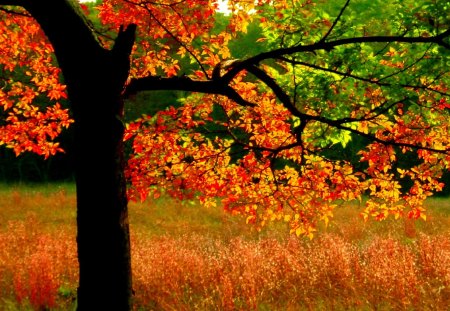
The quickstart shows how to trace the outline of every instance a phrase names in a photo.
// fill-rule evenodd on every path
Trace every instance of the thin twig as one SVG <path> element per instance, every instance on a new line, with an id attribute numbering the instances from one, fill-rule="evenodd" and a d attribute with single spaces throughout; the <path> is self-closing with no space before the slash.
<path id="1" fill-rule="evenodd" d="M 341 10 L 331 26 L 328 31 L 324 36 L 319 42 L 325 42 L 325 41 L 339 21 L 348 5 L 349 5 L 350 1 L 351 0 L 347 0 L 343 7 L 342 6 Z"/>

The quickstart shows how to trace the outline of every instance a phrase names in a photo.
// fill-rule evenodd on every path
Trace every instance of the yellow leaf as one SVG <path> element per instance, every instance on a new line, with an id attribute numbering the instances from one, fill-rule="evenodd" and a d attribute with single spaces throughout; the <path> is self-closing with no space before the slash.
<path id="1" fill-rule="evenodd" d="M 368 218 L 369 218 L 367 213 L 363 213 L 361 214 L 362 216 L 364 221 L 367 222 Z"/>

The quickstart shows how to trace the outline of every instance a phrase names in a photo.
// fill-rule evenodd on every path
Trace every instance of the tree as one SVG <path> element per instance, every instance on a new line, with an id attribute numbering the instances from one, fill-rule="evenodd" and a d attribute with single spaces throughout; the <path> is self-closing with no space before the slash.
<path id="1" fill-rule="evenodd" d="M 376 1 L 347 1 L 339 5 L 309 1 L 228 1 L 231 16 L 225 30 L 213 34 L 216 3 L 208 0 L 162 1 L 105 0 L 97 7 L 104 29 L 92 26 L 77 2 L 70 0 L 0 0 L 1 57 L 0 61 L 4 86 L 0 91 L 4 113 L 0 142 L 17 152 L 32 151 L 47 157 L 61 150 L 53 139 L 73 121 L 57 101 L 67 96 L 75 128 L 78 246 L 80 272 L 78 310 L 103 309 L 128 310 L 131 306 L 131 272 L 126 183 L 130 182 L 129 195 L 130 199 L 158 196 L 161 189 L 182 199 L 198 195 L 204 204 L 214 205 L 218 196 L 229 211 L 246 215 L 248 222 L 264 225 L 269 220 L 285 220 L 297 235 L 312 236 L 318 221 L 329 222 L 336 201 L 359 199 L 365 193 L 371 195 L 363 215 L 383 219 L 391 214 L 398 217 L 405 213 L 414 218 L 423 217 L 422 200 L 443 186 L 437 178 L 448 166 L 448 58 L 450 23 L 447 14 L 449 2 L 409 1 L 387 4 Z M 178 109 L 173 107 L 124 126 L 121 122 L 124 100 L 143 90 L 179 90 L 193 92 Z M 227 46 L 253 20 L 259 20 L 265 36 L 254 42 L 265 51 L 233 61 Z M 336 153 L 351 147 L 355 141 L 359 141 L 361 165 L 355 165 Z M 132 140 L 134 151 L 125 170 L 123 139 Z M 57 103 L 48 107 L 38 108 L 39 96 L 46 96 Z M 400 153 L 415 155 L 415 163 L 398 163 Z M 8 73 L 14 70 L 24 70 L 24 81 L 14 81 Z M 398 182 L 402 178 L 411 179 L 411 188 L 402 190 Z M 187 72 L 179 66 L 188 60 L 192 63 Z M 385 7 L 381 18 L 379 7 Z"/>
<path id="2" fill-rule="evenodd" d="M 78 3 L 70 1 L 13 1 L 1 4 L 21 5 L 35 18 L 51 43 L 44 39 L 39 27 L 29 17 L 14 15 L 2 20 L 12 40 L 16 33 L 17 43 L 10 52 L 21 51 L 21 41 L 28 41 L 23 54 L 36 54 L 37 58 L 31 63 L 22 64 L 20 57 L 6 59 L 12 68 L 23 65 L 30 69 L 32 86 L 22 86 L 34 97 L 36 90 L 46 92 L 48 97 L 56 100 L 63 95 L 64 88 L 56 77 L 60 72 L 52 67 L 51 53 L 53 48 L 66 85 L 76 126 L 75 131 L 77 201 L 77 235 L 80 276 L 78 295 L 78 309 L 84 310 L 105 308 L 123 310 L 129 309 L 131 296 L 130 259 L 125 182 L 123 178 L 122 139 L 123 126 L 118 117 L 122 108 L 121 93 L 128 74 L 129 56 L 134 39 L 134 26 L 120 31 L 113 49 L 107 51 L 98 42 L 79 9 Z M 31 106 L 27 106 L 26 92 L 18 92 L 19 100 L 7 120 L 13 125 L 20 124 L 29 125 L 37 134 L 26 129 L 19 129 L 27 138 L 17 142 L 16 135 L 6 142 L 19 151 L 25 146 L 46 156 L 57 151 L 58 146 L 52 142 L 47 142 L 46 138 L 53 138 L 60 127 L 68 124 L 67 111 L 61 110 L 58 104 L 48 110 L 54 114 L 47 117 Z M 5 95 L 10 97 L 15 95 L 10 91 Z M 47 132 L 45 124 L 54 132 Z M 38 43 L 33 45 L 35 39 Z"/>

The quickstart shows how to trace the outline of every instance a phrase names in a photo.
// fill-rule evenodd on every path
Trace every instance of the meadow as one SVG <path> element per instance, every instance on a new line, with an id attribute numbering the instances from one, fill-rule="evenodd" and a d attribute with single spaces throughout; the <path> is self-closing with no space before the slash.
<path id="1" fill-rule="evenodd" d="M 219 209 L 205 208 L 193 202 L 178 202 L 165 197 L 154 201 L 130 204 L 134 300 L 136 310 L 448 310 L 450 303 L 450 199 L 440 198 L 428 200 L 429 214 L 427 221 L 391 220 L 380 222 L 364 222 L 358 215 L 361 207 L 347 204 L 338 208 L 334 219 L 327 228 L 322 228 L 313 240 L 299 239 L 288 234 L 288 229 L 279 223 L 259 232 L 245 223 L 245 219 L 228 215 Z M 74 310 L 76 305 L 77 267 L 75 236 L 75 188 L 70 184 L 32 186 L 0 185 L 0 310 Z"/>

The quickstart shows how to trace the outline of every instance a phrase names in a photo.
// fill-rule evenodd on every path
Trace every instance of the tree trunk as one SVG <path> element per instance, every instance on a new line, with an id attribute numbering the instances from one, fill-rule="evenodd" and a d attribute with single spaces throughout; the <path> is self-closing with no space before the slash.
<path id="1" fill-rule="evenodd" d="M 72 0 L 41 0 L 27 2 L 24 6 L 39 23 L 52 44 L 67 87 L 75 124 L 75 143 L 76 163 L 75 168 L 77 192 L 77 237 L 79 269 L 78 310 L 103 310 L 126 311 L 131 309 L 131 299 L 132 291 L 130 245 L 123 149 L 123 125 L 120 119 L 123 110 L 122 91 L 129 72 L 129 57 L 134 40 L 135 26 L 129 26 L 125 32 L 121 29 L 112 50 L 106 50 L 101 47 L 92 33 L 79 9 L 79 2 Z"/>
<path id="2" fill-rule="evenodd" d="M 78 295 L 78 310 L 128 310 L 132 307 L 130 303 L 131 293 L 131 271 L 129 230 L 127 208 L 126 188 L 123 171 L 123 145 L 122 140 L 123 128 L 118 120 L 106 113 L 91 113 L 87 119 L 80 116 L 75 118 L 77 209 L 77 226 L 78 230 L 77 239 L 80 273 Z"/>
<path id="3" fill-rule="evenodd" d="M 132 289 L 130 244 L 126 189 L 126 183 L 124 173 L 124 160 L 123 139 L 124 127 L 122 122 L 123 104 L 122 92 L 129 69 L 129 55 L 134 37 L 134 27 L 130 27 L 127 31 L 120 31 L 116 44 L 112 51 L 104 51 L 91 59 L 88 72 L 69 72 L 65 77 L 72 96 L 75 125 L 77 203 L 77 224 L 78 232 L 77 239 L 80 274 L 78 294 L 78 310 L 131 310 Z M 127 38 L 127 44 L 122 43 L 123 38 Z"/>
<path id="4" fill-rule="evenodd" d="M 75 138 L 77 201 L 77 224 L 78 232 L 77 239 L 80 274 L 78 294 L 78 310 L 131 310 L 131 267 L 129 230 L 127 206 L 126 185 L 124 174 L 123 134 L 124 128 L 120 119 L 123 108 L 122 90 L 128 73 L 128 57 L 125 64 L 114 52 L 105 51 L 96 57 L 92 56 L 89 69 L 85 71 L 69 71 L 65 76 L 73 108 L 75 124 Z"/>
<path id="5" fill-rule="evenodd" d="M 78 294 L 78 310 L 129 310 L 131 306 L 131 270 L 129 228 L 127 207 L 126 186 L 124 175 L 123 140 L 123 123 L 119 120 L 122 100 L 120 92 L 116 90 L 119 83 L 116 71 L 121 67 L 110 58 L 110 54 L 106 53 L 94 63 L 89 71 L 78 73 L 71 72 L 65 75 L 69 91 L 74 93 L 71 97 L 75 123 L 75 138 L 77 202 L 77 239 L 80 274 Z"/>

